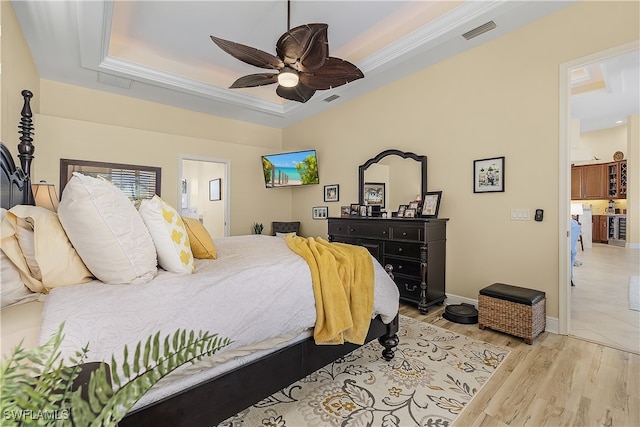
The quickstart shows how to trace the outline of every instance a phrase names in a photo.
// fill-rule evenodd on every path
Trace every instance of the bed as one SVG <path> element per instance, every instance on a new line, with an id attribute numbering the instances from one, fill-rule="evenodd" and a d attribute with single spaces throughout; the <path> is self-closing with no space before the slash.
<path id="1" fill-rule="evenodd" d="M 135 341 L 137 333 L 146 338 L 148 330 L 169 328 L 171 324 L 160 322 L 159 318 L 177 320 L 180 327 L 196 328 L 203 325 L 214 333 L 227 334 L 236 341 L 229 349 L 195 365 L 184 366 L 168 384 L 156 386 L 142 399 L 119 425 L 125 426 L 186 425 L 215 425 L 288 385 L 356 349 L 360 344 L 316 345 L 313 335 L 313 323 L 317 318 L 310 286 L 300 286 L 303 294 L 292 297 L 294 304 L 287 306 L 286 293 L 278 293 L 278 281 L 290 289 L 311 279 L 305 261 L 289 250 L 282 238 L 270 236 L 237 236 L 214 240 L 218 255 L 215 260 L 194 260 L 195 273 L 191 275 L 177 274 L 160 269 L 153 279 L 138 286 L 113 286 L 98 280 L 55 288 L 45 297 L 39 295 L 26 303 L 2 308 L 3 340 L 16 340 L 25 337 L 27 346 L 42 342 L 64 319 L 66 334 L 70 336 L 63 351 L 71 352 L 76 345 L 101 343 L 94 357 L 98 359 L 106 354 L 117 354 L 114 342 Z M 20 131 L 19 155 L 22 167 L 16 166 L 8 149 L 3 144 L 0 149 L 2 168 L 2 207 L 8 209 L 18 205 L 33 205 L 29 173 L 35 150 L 31 136 L 33 132 L 29 103 L 32 93 L 23 90 L 24 101 Z M 374 291 L 373 312 L 364 343 L 377 339 L 383 347 L 383 358 L 391 360 L 398 342 L 397 289 L 382 267 L 374 260 Z M 265 266 L 279 264 L 290 275 L 265 281 Z M 206 312 L 209 301 L 227 301 L 204 315 L 193 315 L 195 306 Z M 288 320 L 260 310 L 267 302 L 276 312 L 289 314 Z M 116 319 L 122 310 L 136 315 L 134 320 Z M 237 284 L 242 277 L 242 292 L 225 289 Z M 121 337 L 128 324 L 134 324 L 132 335 Z M 103 314 L 90 318 L 99 306 Z M 235 308 L 244 305 L 246 310 L 240 314 Z M 99 324 L 97 318 L 115 319 Z M 245 319 L 250 322 L 244 326 L 238 319 Z M 99 335 L 101 340 L 88 340 Z M 115 334 L 115 341 L 106 339 Z M 233 317 L 233 322 L 221 323 Z M 210 283 L 213 277 L 220 282 Z M 186 293 L 176 289 L 190 289 Z"/>

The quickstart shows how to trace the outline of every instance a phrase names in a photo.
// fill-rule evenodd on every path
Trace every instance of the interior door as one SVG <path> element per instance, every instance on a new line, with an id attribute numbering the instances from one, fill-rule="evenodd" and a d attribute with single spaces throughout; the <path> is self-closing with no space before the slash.
<path id="1" fill-rule="evenodd" d="M 179 175 L 180 183 L 179 188 L 180 194 L 178 199 L 180 204 L 181 215 L 196 218 L 201 221 L 209 233 L 213 238 L 229 236 L 230 226 L 229 222 L 230 196 L 229 187 L 230 161 L 222 159 L 209 159 L 198 157 L 182 156 L 180 163 L 180 171 Z"/>

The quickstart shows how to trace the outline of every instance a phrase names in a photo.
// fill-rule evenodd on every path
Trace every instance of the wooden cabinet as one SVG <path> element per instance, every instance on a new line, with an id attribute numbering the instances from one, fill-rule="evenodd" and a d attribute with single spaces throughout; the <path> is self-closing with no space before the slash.
<path id="1" fill-rule="evenodd" d="M 364 246 L 384 266 L 391 265 L 395 283 L 399 290 L 401 300 L 416 304 L 422 313 L 426 313 L 429 306 L 443 302 L 446 297 L 445 288 L 446 219 L 405 218 L 349 217 L 328 219 L 328 232 L 330 241 L 347 243 Z"/>
<path id="2" fill-rule="evenodd" d="M 572 166 L 571 171 L 571 200 L 626 198 L 627 167 L 626 160 L 604 164 L 599 164 L 576 166 Z"/>
<path id="3" fill-rule="evenodd" d="M 608 216 L 604 215 L 592 215 L 592 242 L 604 243 L 608 242 L 608 232 L 607 230 Z"/>

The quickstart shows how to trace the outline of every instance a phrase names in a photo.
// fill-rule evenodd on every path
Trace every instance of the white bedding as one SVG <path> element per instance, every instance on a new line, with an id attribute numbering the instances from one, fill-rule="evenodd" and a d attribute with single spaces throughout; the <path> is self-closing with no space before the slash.
<path id="1" fill-rule="evenodd" d="M 178 328 L 210 331 L 235 341 L 214 360 L 193 366 L 187 365 L 180 371 L 189 371 L 166 377 L 163 386 L 153 387 L 136 407 L 142 406 L 188 386 L 193 385 L 217 374 L 219 369 L 204 371 L 224 358 L 224 353 L 239 348 L 253 350 L 263 347 L 265 353 L 276 347 L 308 335 L 315 322 L 315 308 L 309 268 L 304 260 L 289 249 L 283 238 L 259 235 L 230 237 L 215 240 L 219 258 L 215 260 L 197 260 L 195 275 L 183 275 L 161 271 L 151 282 L 141 285 L 107 285 L 98 281 L 55 289 L 48 295 L 43 312 L 40 344 L 56 332 L 61 322 L 65 322 L 62 355 L 67 358 L 88 343 L 89 347 L 88 361 L 103 360 L 109 362 L 113 354 L 119 362 L 124 344 L 132 348 L 140 341 L 160 330 L 162 336 L 172 333 Z M 384 322 L 389 323 L 398 312 L 398 290 L 379 263 L 374 260 L 375 279 L 374 304 L 374 315 L 380 314 Z M 243 362 L 231 361 L 235 365 Z"/>

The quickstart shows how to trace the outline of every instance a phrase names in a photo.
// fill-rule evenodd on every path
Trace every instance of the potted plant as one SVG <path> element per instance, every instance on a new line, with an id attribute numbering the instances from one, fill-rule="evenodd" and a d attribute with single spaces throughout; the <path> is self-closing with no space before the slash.
<path id="1" fill-rule="evenodd" d="M 113 356 L 110 365 L 100 362 L 91 374 L 87 387 L 74 389 L 73 384 L 84 367 L 88 346 L 77 352 L 70 366 L 63 363 L 59 349 L 63 337 L 63 323 L 56 334 L 44 345 L 30 349 L 23 349 L 20 344 L 2 364 L 0 370 L 0 384 L 1 388 L 0 407 L 4 425 L 105 426 L 115 426 L 141 397 L 159 380 L 186 362 L 193 362 L 215 353 L 232 342 L 228 339 L 204 332 L 178 330 L 172 335 L 168 335 L 162 339 L 159 332 L 136 346 L 132 357 L 125 345 L 122 366 L 118 366 Z"/>
<path id="2" fill-rule="evenodd" d="M 252 227 L 253 229 L 253 234 L 262 234 L 264 227 L 262 223 L 254 223 Z"/>

